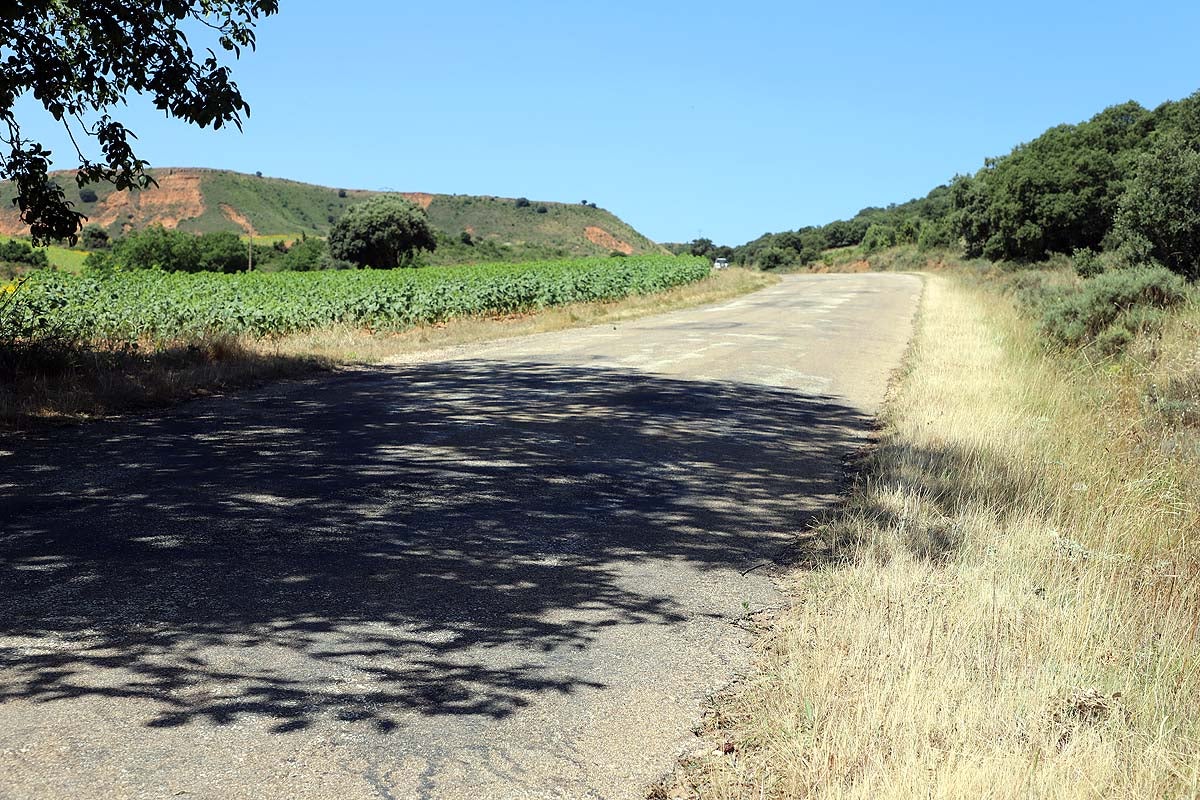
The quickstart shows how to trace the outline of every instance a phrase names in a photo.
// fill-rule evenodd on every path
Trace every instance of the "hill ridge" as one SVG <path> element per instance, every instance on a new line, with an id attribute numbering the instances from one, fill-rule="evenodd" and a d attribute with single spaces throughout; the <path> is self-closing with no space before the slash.
<path id="1" fill-rule="evenodd" d="M 118 192 L 106 184 L 77 189 L 71 170 L 52 173 L 77 209 L 112 236 L 156 224 L 198 233 L 224 231 L 280 238 L 327 235 L 334 222 L 352 206 L 373 196 L 388 195 L 402 196 L 425 209 L 439 238 L 439 249 L 465 256 L 473 249 L 487 257 L 596 256 L 618 251 L 627 255 L 666 251 L 608 210 L 589 205 L 507 198 L 496 195 L 467 195 L 341 188 L 207 167 L 160 167 L 150 171 L 160 185 L 142 191 Z M 13 236 L 27 233 L 12 202 L 14 191 L 9 183 L 0 187 L 0 234 Z"/>

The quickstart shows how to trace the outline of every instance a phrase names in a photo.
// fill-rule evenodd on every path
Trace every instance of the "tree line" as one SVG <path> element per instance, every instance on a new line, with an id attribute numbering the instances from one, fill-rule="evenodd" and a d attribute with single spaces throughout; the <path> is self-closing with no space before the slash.
<path id="1" fill-rule="evenodd" d="M 967 257 L 1023 263 L 1041 261 L 1054 254 L 1075 255 L 1081 263 L 1096 263 L 1089 254 L 1101 253 L 1110 263 L 1128 265 L 1157 263 L 1189 278 L 1200 277 L 1200 97 L 1200 92 L 1149 110 L 1132 101 L 1110 107 L 1083 123 L 1059 125 L 1002 156 L 987 159 L 974 175 L 960 175 L 921 198 L 885 207 L 867 207 L 848 220 L 768 234 L 736 247 L 721 247 L 704 238 L 678 247 L 694 253 L 769 268 L 813 263 L 831 248 L 854 246 L 866 253 L 897 244 L 913 244 L 922 249 L 952 249 Z"/>

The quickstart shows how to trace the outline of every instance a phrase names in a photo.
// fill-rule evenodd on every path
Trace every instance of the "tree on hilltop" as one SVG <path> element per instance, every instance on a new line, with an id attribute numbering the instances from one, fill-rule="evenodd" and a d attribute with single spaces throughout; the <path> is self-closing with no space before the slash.
<path id="1" fill-rule="evenodd" d="M 251 109 L 214 50 L 240 57 L 242 49 L 254 49 L 256 22 L 278 11 L 278 0 L 159 0 L 150 3 L 125 0 L 6 0 L 0 14 L 0 51 L 8 55 L 0 64 L 0 140 L 9 152 L 0 152 L 0 177 L 17 185 L 16 205 L 36 244 L 68 238 L 74 244 L 86 218 L 67 200 L 63 189 L 49 178 L 52 153 L 23 134 L 14 108 L 19 97 L 31 94 L 64 129 L 76 147 L 78 188 L 106 181 L 121 190 L 154 186 L 147 162 L 138 158 L 130 144 L 135 135 L 109 114 L 131 95 L 144 95 L 169 116 L 202 127 L 240 126 Z M 208 56 L 196 56 L 187 36 L 203 36 Z M 94 160 L 84 150 L 93 139 L 101 154 Z"/>
<path id="2" fill-rule="evenodd" d="M 399 197 L 379 196 L 350 208 L 332 229 L 328 240 L 329 252 L 332 257 L 367 267 L 389 268 L 410 265 L 417 250 L 433 251 L 436 247 L 436 239 L 426 214 L 421 208 Z"/>

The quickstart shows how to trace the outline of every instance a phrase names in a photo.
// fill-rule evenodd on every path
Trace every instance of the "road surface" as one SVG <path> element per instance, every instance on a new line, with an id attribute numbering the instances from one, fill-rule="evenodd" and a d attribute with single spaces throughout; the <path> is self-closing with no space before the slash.
<path id="1" fill-rule="evenodd" d="M 748 665 L 747 634 L 736 623 L 749 611 L 782 603 L 767 569 L 811 518 L 834 500 L 843 480 L 842 460 L 862 440 L 907 342 L 921 284 L 915 276 L 881 275 L 801 276 L 724 304 L 622 323 L 490 343 L 189 404 L 161 414 L 0 440 L 0 798 L 634 798 L 669 768 L 698 718 L 703 698 Z"/>

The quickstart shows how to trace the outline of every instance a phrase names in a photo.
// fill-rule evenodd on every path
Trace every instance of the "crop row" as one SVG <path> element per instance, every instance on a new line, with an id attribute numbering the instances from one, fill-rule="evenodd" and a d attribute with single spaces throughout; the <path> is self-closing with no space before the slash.
<path id="1" fill-rule="evenodd" d="M 709 273 L 707 260 L 691 257 L 641 256 L 516 264 L 386 270 L 218 274 L 145 271 L 86 272 L 81 274 L 40 271 L 31 274 L 15 293 L 0 293 L 0 340 L 52 338 L 71 341 L 175 340 L 210 333 L 268 335 L 289 333 L 342 324 L 379 329 L 398 329 L 464 315 L 513 313 L 574 302 L 613 300 L 636 294 L 650 293 L 698 280 Z"/>

